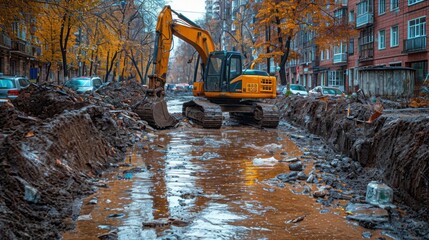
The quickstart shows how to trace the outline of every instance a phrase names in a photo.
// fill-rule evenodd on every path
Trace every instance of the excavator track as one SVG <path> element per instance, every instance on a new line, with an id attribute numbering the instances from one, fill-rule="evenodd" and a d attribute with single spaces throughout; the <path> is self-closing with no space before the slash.
<path id="1" fill-rule="evenodd" d="M 244 112 L 232 112 L 229 114 L 243 124 L 247 124 L 259 127 L 266 128 L 276 128 L 279 123 L 279 114 L 278 109 L 275 105 L 267 104 L 259 102 L 248 102 L 247 104 L 254 104 L 254 113 Z"/>
<path id="2" fill-rule="evenodd" d="M 182 112 L 184 116 L 190 119 L 200 125 L 204 128 L 212 128 L 217 129 L 221 128 L 222 124 L 222 120 L 223 120 L 221 107 L 217 104 L 212 103 L 207 100 L 193 100 L 183 104 Z"/>

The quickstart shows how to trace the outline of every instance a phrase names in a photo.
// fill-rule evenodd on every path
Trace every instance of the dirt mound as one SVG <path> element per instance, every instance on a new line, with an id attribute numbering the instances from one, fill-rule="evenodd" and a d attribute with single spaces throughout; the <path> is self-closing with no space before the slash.
<path id="1" fill-rule="evenodd" d="M 0 238 L 5 239 L 61 239 L 61 231 L 72 228 L 79 212 L 80 198 L 96 190 L 98 177 L 101 172 L 109 167 L 111 163 L 123 160 L 127 148 L 133 145 L 140 137 L 147 126 L 136 114 L 128 110 L 128 104 L 138 100 L 143 94 L 135 83 L 114 83 L 101 90 L 106 92 L 101 98 L 97 92 L 81 96 L 57 86 L 41 85 L 33 85 L 12 102 L 15 107 L 3 106 L 0 110 L 0 146 L 1 150 L 0 161 Z M 104 99 L 115 99 L 110 102 Z M 121 86 L 119 91 L 116 86 Z"/>
<path id="2" fill-rule="evenodd" d="M 420 212 L 422 217 L 427 217 L 427 210 L 429 206 L 429 120 L 428 115 L 429 109 L 384 109 L 383 114 L 371 123 L 366 123 L 374 113 L 374 109 L 369 105 L 351 99 L 339 100 L 333 100 L 326 102 L 311 98 L 292 96 L 281 100 L 277 103 L 282 113 L 282 118 L 306 128 L 312 133 L 322 136 L 335 149 L 358 161 L 368 170 L 366 175 L 352 177 L 353 185 L 360 185 L 360 189 L 365 189 L 367 183 L 371 180 L 383 181 L 395 189 L 395 196 L 397 201 L 402 201 Z"/>

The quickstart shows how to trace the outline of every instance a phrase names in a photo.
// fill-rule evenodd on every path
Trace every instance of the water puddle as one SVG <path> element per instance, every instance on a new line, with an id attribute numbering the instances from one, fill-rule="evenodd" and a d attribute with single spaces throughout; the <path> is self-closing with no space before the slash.
<path id="1" fill-rule="evenodd" d="M 108 188 L 101 188 L 97 193 L 85 200 L 80 214 L 87 217 L 78 220 L 76 229 L 64 234 L 64 239 L 94 239 L 110 231 L 120 239 L 155 239 L 159 238 L 184 239 L 359 239 L 366 230 L 345 220 L 345 209 L 324 207 L 308 194 L 297 194 L 308 188 L 316 188 L 303 182 L 278 187 L 268 184 L 269 180 L 282 173 L 289 173 L 288 161 L 304 154 L 289 138 L 287 134 L 276 129 L 264 130 L 247 127 L 225 127 L 220 130 L 195 129 L 179 129 L 162 131 L 150 136 L 147 141 L 134 147 L 125 161 L 131 165 L 120 168 L 116 173 L 106 177 Z M 313 165 L 304 163 L 304 173 L 308 174 Z M 98 199 L 95 203 L 90 204 L 90 199 Z"/>

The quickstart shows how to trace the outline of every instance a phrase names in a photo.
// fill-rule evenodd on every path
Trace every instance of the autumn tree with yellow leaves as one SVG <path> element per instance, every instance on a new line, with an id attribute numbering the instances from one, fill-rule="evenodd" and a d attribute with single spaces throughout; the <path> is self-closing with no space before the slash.
<path id="1" fill-rule="evenodd" d="M 280 69 L 279 74 L 282 85 L 286 85 L 286 75 L 285 66 L 289 57 L 295 57 L 299 56 L 299 52 L 294 52 L 291 48 L 291 43 L 298 33 L 305 32 L 312 34 L 314 38 L 314 42 L 319 49 L 324 49 L 331 45 L 337 44 L 346 40 L 354 34 L 353 26 L 349 25 L 347 21 L 343 21 L 335 17 L 334 10 L 340 7 L 335 1 L 329 0 L 291 0 L 287 1 L 277 0 L 264 0 L 253 3 L 257 11 L 257 23 L 253 26 L 257 40 L 255 46 L 266 50 L 264 54 L 260 54 L 260 59 L 273 57 L 279 65 Z"/>

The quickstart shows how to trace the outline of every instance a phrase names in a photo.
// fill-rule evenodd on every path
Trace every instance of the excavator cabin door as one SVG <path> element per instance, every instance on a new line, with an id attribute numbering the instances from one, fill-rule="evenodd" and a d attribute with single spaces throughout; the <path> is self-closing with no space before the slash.
<path id="1" fill-rule="evenodd" d="M 217 51 L 210 54 L 207 64 L 206 70 L 204 73 L 204 90 L 207 92 L 235 92 L 237 87 L 241 88 L 241 81 L 233 84 L 230 84 L 231 81 L 241 75 L 242 75 L 242 62 L 240 53 L 236 52 Z"/>

